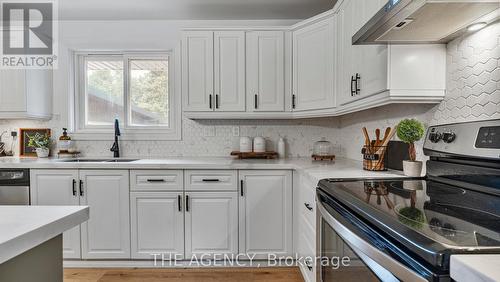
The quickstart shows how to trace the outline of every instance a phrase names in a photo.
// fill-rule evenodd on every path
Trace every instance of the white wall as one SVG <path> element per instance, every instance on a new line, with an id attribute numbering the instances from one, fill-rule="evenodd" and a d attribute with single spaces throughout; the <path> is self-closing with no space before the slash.
<path id="1" fill-rule="evenodd" d="M 458 38 L 447 44 L 447 89 L 445 99 L 438 105 L 393 105 L 344 116 L 340 118 L 340 135 L 341 155 L 349 158 L 361 160 L 360 149 L 363 143 L 361 128 L 365 126 L 373 133 L 376 128 L 383 128 L 387 126 L 395 126 L 402 118 L 416 118 L 429 125 L 500 118 L 500 24 L 498 22 L 475 33 Z M 419 141 L 417 145 L 419 159 L 425 159 L 421 150 L 423 142 Z"/>
<path id="2" fill-rule="evenodd" d="M 260 20 L 258 21 L 103 21 L 98 22 L 90 21 L 81 21 L 61 22 L 59 26 L 59 69 L 54 72 L 54 118 L 48 122 L 22 121 L 0 121 L 0 130 L 10 130 L 22 127 L 50 127 L 53 131 L 53 136 L 58 137 L 61 133 L 61 127 L 68 127 L 68 114 L 69 106 L 68 99 L 70 92 L 70 82 L 69 56 L 70 50 L 83 50 L 88 49 L 99 50 L 166 50 L 173 49 L 180 39 L 180 29 L 187 27 L 230 26 L 289 26 L 297 20 Z M 312 143 L 323 136 L 336 143 L 338 123 L 336 119 L 324 119 L 293 121 L 206 121 L 198 122 L 183 118 L 182 133 L 182 141 L 121 141 L 122 155 L 132 157 L 205 156 L 228 156 L 238 139 L 232 136 L 232 127 L 239 127 L 241 136 L 263 136 L 269 138 L 271 148 L 280 137 L 287 137 L 289 153 L 294 156 L 307 156 L 311 154 Z M 109 150 L 112 142 L 112 135 L 108 141 L 78 141 L 77 146 L 86 156 L 113 156 Z"/>

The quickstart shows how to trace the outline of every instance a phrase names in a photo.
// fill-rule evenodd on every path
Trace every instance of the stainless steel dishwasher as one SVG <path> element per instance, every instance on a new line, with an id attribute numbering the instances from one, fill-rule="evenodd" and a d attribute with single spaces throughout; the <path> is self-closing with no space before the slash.
<path id="1" fill-rule="evenodd" d="M 29 169 L 0 169 L 0 205 L 30 205 L 30 176 Z"/>

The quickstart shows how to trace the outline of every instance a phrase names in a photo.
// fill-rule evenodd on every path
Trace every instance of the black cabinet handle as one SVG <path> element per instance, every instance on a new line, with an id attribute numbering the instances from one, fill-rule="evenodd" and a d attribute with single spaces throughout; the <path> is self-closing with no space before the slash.
<path id="1" fill-rule="evenodd" d="M 242 180 L 240 180 L 240 194 L 243 198 L 244 194 L 244 190 L 243 185 L 244 187 L 244 181 Z"/>
<path id="2" fill-rule="evenodd" d="M 219 179 L 202 179 L 203 182 L 218 182 L 221 180 Z"/>
<path id="3" fill-rule="evenodd" d="M 79 186 L 80 196 L 84 196 L 83 184 L 83 180 L 80 180 L 79 182 Z"/>
<path id="4" fill-rule="evenodd" d="M 190 196 L 186 195 L 186 199 L 185 206 L 186 212 L 189 212 L 189 197 Z"/>
<path id="5" fill-rule="evenodd" d="M 74 178 L 72 181 L 72 192 L 73 196 L 76 196 L 77 195 L 76 186 L 76 181 Z"/>
<path id="6" fill-rule="evenodd" d="M 218 109 L 219 109 L 219 96 L 217 93 L 215 96 L 216 100 L 215 98 L 215 108 Z"/>
<path id="7" fill-rule="evenodd" d="M 310 205 L 311 204 L 305 203 L 304 202 L 305 207 L 310 211 L 314 210 L 313 209 Z"/>
<path id="8" fill-rule="evenodd" d="M 359 95 L 360 89 L 360 78 L 361 78 L 359 73 L 356 73 L 355 82 L 355 94 L 358 95 Z"/>
<path id="9" fill-rule="evenodd" d="M 145 181 L 150 182 L 165 182 L 165 179 L 148 179 Z"/>
<path id="10" fill-rule="evenodd" d="M 351 76 L 351 80 L 350 84 L 351 90 L 351 96 L 355 96 L 356 93 L 355 88 L 356 80 L 354 76 Z"/>
<path id="11" fill-rule="evenodd" d="M 178 195 L 178 211 L 181 212 L 182 211 L 181 204 L 182 198 L 181 200 L 181 195 Z"/>
<path id="12" fill-rule="evenodd" d="M 212 109 L 213 108 L 212 101 L 212 94 L 209 94 L 209 108 Z"/>
<path id="13" fill-rule="evenodd" d="M 296 107 L 296 96 L 294 93 L 292 96 L 292 109 L 295 109 Z"/>
<path id="14" fill-rule="evenodd" d="M 258 107 L 258 96 L 256 93 L 254 96 L 254 108 L 257 109 Z"/>

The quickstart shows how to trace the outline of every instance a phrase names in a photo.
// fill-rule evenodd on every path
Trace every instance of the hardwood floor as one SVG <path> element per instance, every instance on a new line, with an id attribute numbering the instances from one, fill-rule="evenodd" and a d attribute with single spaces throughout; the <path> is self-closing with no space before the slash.
<path id="1" fill-rule="evenodd" d="M 129 268 L 118 268 L 114 269 L 108 268 L 100 268 L 88 269 L 84 268 L 64 269 L 64 282 L 113 282 L 117 281 L 136 282 L 220 282 L 227 282 L 231 281 L 244 282 L 252 282 L 256 281 L 269 282 L 302 282 L 303 281 L 300 271 L 297 267 L 278 267 L 274 268 L 173 268 L 165 269 Z"/>

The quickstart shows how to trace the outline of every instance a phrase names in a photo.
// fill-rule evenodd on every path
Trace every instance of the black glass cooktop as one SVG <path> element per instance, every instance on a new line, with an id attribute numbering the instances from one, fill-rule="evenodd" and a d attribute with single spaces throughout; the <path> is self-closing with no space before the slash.
<path id="1" fill-rule="evenodd" d="M 429 256 L 431 261 L 443 259 L 437 257 L 454 253 L 485 252 L 500 252 L 500 196 L 468 190 L 433 181 L 420 179 L 408 180 L 395 179 L 383 180 L 330 180 L 326 179 L 319 182 L 319 188 L 352 211 L 366 222 L 391 236 L 402 244 L 425 256 Z"/>

